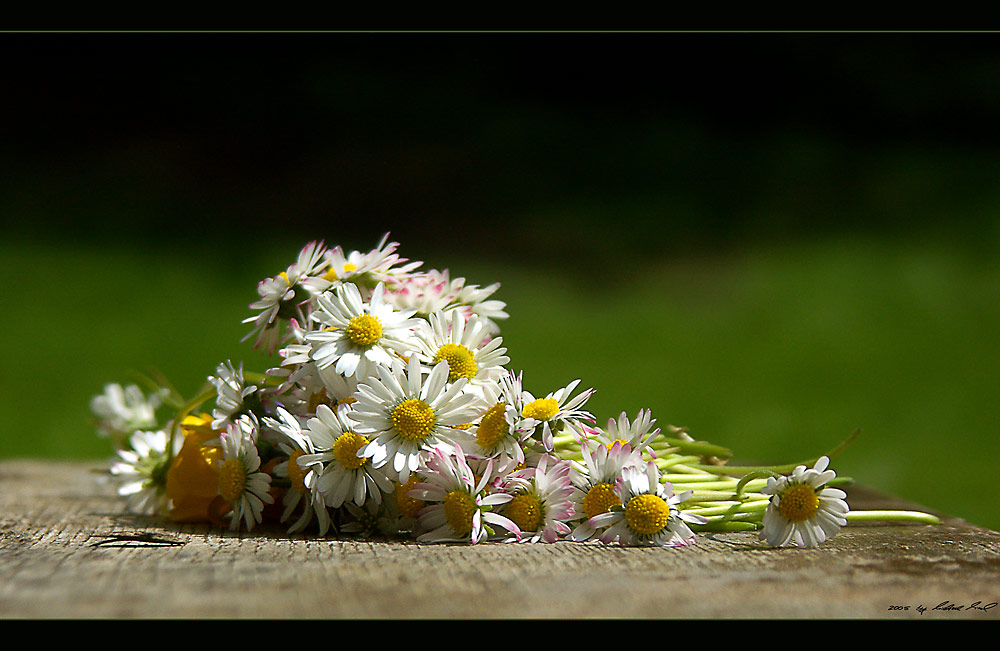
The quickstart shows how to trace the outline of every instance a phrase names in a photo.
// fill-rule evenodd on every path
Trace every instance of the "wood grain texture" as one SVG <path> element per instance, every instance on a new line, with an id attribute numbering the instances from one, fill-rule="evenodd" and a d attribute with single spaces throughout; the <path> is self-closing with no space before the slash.
<path id="1" fill-rule="evenodd" d="M 913 618 L 983 619 L 1000 617 L 1000 607 L 976 609 L 1000 601 L 1000 534 L 947 517 L 942 525 L 850 525 L 828 543 L 815 550 L 768 549 L 751 533 L 698 535 L 697 545 L 676 549 L 623 548 L 596 543 L 441 545 L 289 536 L 277 527 L 237 533 L 201 525 L 176 525 L 156 518 L 131 515 L 94 464 L 7 460 L 0 462 L 0 612 L 4 618 L 395 618 Z M 909 504 L 855 488 L 848 498 L 852 508 L 914 508 Z"/>

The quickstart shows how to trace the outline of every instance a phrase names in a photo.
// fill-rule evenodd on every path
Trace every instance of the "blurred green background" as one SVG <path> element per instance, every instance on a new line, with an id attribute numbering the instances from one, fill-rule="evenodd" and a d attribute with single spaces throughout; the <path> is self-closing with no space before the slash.
<path id="1" fill-rule="evenodd" d="M 241 339 L 257 282 L 284 269 L 309 239 L 367 250 L 388 230 L 406 256 L 483 286 L 498 280 L 511 317 L 501 325 L 512 363 L 534 393 L 550 392 L 577 378 L 598 391 L 589 404 L 599 420 L 649 407 L 660 423 L 686 426 L 695 437 L 730 447 L 742 461 L 783 464 L 828 451 L 859 427 L 863 435 L 833 464 L 840 474 L 999 531 L 997 333 L 1000 315 L 1000 34 L 3 34 L 0 38 L 5 99 L 0 107 L 0 263 L 4 277 L 0 457 L 104 458 L 110 449 L 93 431 L 88 401 L 108 382 L 130 382 L 134 371 L 159 370 L 190 396 L 226 358 L 262 372 L 270 362 Z"/>

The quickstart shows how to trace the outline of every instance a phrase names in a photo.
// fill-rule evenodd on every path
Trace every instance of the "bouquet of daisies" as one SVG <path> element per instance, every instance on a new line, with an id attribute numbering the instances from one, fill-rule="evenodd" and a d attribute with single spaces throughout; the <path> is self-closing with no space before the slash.
<path id="1" fill-rule="evenodd" d="M 400 257 L 387 236 L 371 251 L 349 253 L 312 241 L 285 271 L 259 283 L 246 338 L 275 358 L 275 366 L 255 375 L 228 361 L 218 365 L 206 391 L 186 402 L 163 383 L 152 383 L 147 392 L 134 385 L 109 384 L 92 402 L 99 434 L 112 438 L 118 453 L 110 468 L 132 510 L 163 515 L 176 522 L 202 522 L 250 530 L 266 521 L 307 536 L 354 535 L 414 538 L 418 541 L 598 542 L 607 544 L 677 546 L 693 544 L 703 531 L 755 531 L 772 546 L 818 546 L 851 519 L 938 521 L 923 512 L 851 512 L 827 455 L 788 467 L 752 468 L 729 466 L 730 450 L 691 438 L 682 427 L 659 428 L 648 409 L 631 418 L 624 412 L 600 426 L 586 407 L 594 389 L 579 390 L 580 379 L 537 397 L 524 388 L 523 373 L 511 370 L 498 323 L 508 317 L 505 303 L 493 298 L 500 284 L 481 287 Z M 162 407 L 170 407 L 167 421 L 157 419 Z"/>

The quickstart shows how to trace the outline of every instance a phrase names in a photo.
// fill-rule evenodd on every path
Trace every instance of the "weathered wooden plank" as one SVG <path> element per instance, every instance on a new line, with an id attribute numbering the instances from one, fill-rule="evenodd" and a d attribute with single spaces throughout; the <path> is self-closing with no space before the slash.
<path id="1" fill-rule="evenodd" d="M 850 525 L 818 550 L 768 549 L 752 533 L 700 534 L 697 545 L 678 549 L 645 549 L 571 543 L 524 545 L 493 543 L 471 546 L 292 537 L 277 529 L 235 533 L 206 526 L 178 525 L 125 513 L 110 484 L 100 482 L 92 464 L 8 460 L 0 463 L 0 615 L 6 618 L 492 618 L 968 618 L 998 618 L 1000 595 L 1000 535 L 945 516 L 943 525 Z M 849 493 L 852 508 L 915 508 L 857 487 Z"/>

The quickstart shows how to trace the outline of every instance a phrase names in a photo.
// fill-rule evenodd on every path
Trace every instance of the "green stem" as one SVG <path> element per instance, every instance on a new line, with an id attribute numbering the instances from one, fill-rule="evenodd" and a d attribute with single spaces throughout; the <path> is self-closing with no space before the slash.
<path id="1" fill-rule="evenodd" d="M 755 487 L 767 484 L 766 478 L 773 477 L 775 473 L 765 470 L 749 473 L 738 481 L 735 491 L 735 497 L 739 498 L 744 490 L 752 483 Z M 764 477 L 763 481 L 760 480 Z"/>
<path id="2" fill-rule="evenodd" d="M 917 511 L 895 510 L 863 510 L 861 511 L 851 511 L 845 516 L 848 522 L 861 522 L 882 521 L 905 522 L 916 522 L 930 524 L 941 524 L 940 518 L 931 514 Z"/>
<path id="3" fill-rule="evenodd" d="M 553 443 L 553 448 L 556 450 L 571 452 L 575 451 L 581 455 L 579 446 L 573 438 L 567 439 L 554 438 Z"/>
<path id="4" fill-rule="evenodd" d="M 678 464 L 671 466 L 672 470 L 678 473 L 684 473 L 693 476 L 699 476 L 718 478 L 719 476 L 714 473 L 684 464 Z M 718 466 L 708 466 L 714 468 Z"/>
<path id="5" fill-rule="evenodd" d="M 858 437 L 861 433 L 861 429 L 857 428 L 851 435 L 832 450 L 826 455 L 828 458 L 832 459 L 846 450 Z"/>
<path id="6" fill-rule="evenodd" d="M 150 372 L 157 375 L 157 379 L 154 379 L 148 375 L 139 371 L 132 371 L 131 374 L 136 380 L 146 386 L 148 392 L 155 393 L 163 389 L 167 389 L 167 394 L 163 399 L 166 406 L 173 408 L 179 408 L 183 402 L 183 398 L 169 382 L 157 371 Z"/>
<path id="7" fill-rule="evenodd" d="M 708 517 L 725 515 L 728 513 L 756 513 L 765 510 L 769 503 L 768 499 L 763 501 L 750 501 L 727 506 L 696 507 L 683 509 L 684 511 Z"/>
<path id="8" fill-rule="evenodd" d="M 789 464 L 781 466 L 771 466 L 767 467 L 757 466 L 712 466 L 701 464 L 692 464 L 692 468 L 709 472 L 714 472 L 718 474 L 725 475 L 739 476 L 766 471 L 778 474 L 787 474 L 793 471 L 796 466 L 801 465 L 808 465 L 806 464 Z"/>
<path id="9" fill-rule="evenodd" d="M 723 478 L 707 473 L 703 473 L 699 471 L 698 473 L 665 473 L 661 475 L 661 481 L 668 482 L 675 485 L 686 484 L 695 484 L 710 483 L 724 481 L 734 484 L 736 480 L 727 478 Z"/>
<path id="10" fill-rule="evenodd" d="M 736 498 L 742 493 L 742 489 L 750 488 L 752 493 L 752 489 L 758 489 L 766 485 L 766 481 L 754 480 L 748 482 L 741 489 L 735 480 L 711 481 L 696 481 L 691 482 L 681 481 L 676 481 L 672 482 L 675 492 L 689 489 L 694 490 L 726 490 L 731 491 L 736 490 Z M 730 491 L 728 495 L 734 495 Z"/>
<path id="11" fill-rule="evenodd" d="M 732 456 L 732 451 L 725 447 L 700 441 L 687 441 L 683 439 L 673 438 L 664 436 L 660 438 L 667 443 L 669 447 L 674 447 L 679 448 L 681 452 L 688 454 L 693 454 L 699 457 L 713 457 L 728 458 Z"/>
<path id="12" fill-rule="evenodd" d="M 704 524 L 693 524 L 689 523 L 689 527 L 695 532 L 739 532 L 752 531 L 760 529 L 761 525 L 755 522 L 737 521 L 728 520 L 724 521 L 714 521 Z"/>
<path id="13" fill-rule="evenodd" d="M 790 474 L 796 467 L 801 465 L 809 467 L 813 467 L 820 457 L 810 459 L 794 463 L 770 466 L 714 466 L 703 464 L 691 464 L 694 468 L 707 471 L 713 471 L 727 475 L 743 475 L 761 472 L 771 472 L 779 474 Z M 857 438 L 862 431 L 858 428 L 846 439 L 826 454 L 821 456 L 825 456 L 831 459 L 845 451 Z"/>
<path id="14" fill-rule="evenodd" d="M 727 491 L 711 491 L 695 490 L 692 496 L 688 501 L 693 502 L 722 501 L 739 501 L 740 498 L 735 496 L 733 492 Z"/>
<path id="15" fill-rule="evenodd" d="M 262 373 L 250 371 L 244 371 L 244 379 L 250 381 L 259 386 L 270 386 L 272 387 L 280 385 L 281 381 Z"/>
<path id="16" fill-rule="evenodd" d="M 668 469 L 676 469 L 680 466 L 689 463 L 693 460 L 699 459 L 699 457 L 685 456 L 670 456 L 672 457 L 660 458 L 655 459 L 655 463 L 659 470 L 662 472 Z"/>

